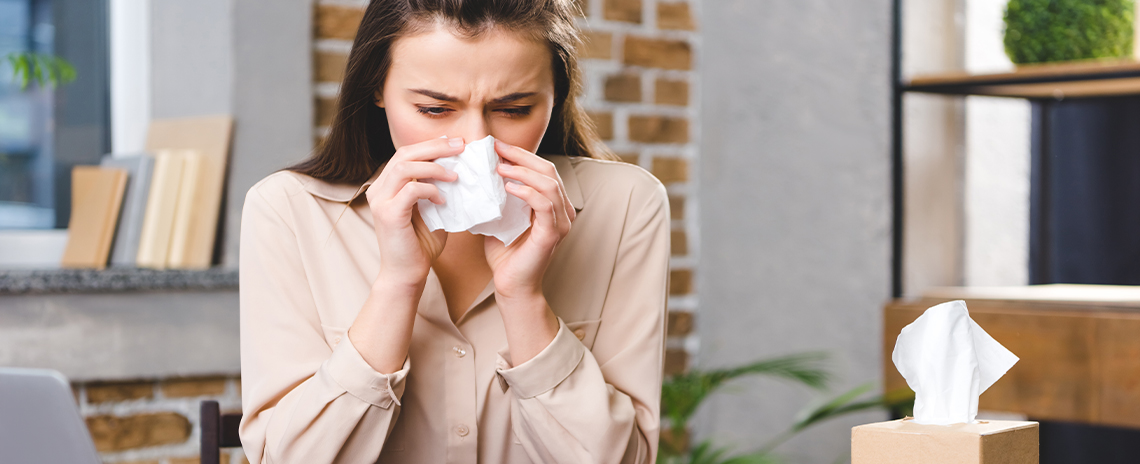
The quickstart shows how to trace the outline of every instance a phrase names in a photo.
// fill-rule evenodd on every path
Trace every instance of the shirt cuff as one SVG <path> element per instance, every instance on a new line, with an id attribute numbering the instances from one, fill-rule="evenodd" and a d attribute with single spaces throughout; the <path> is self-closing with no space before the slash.
<path id="1" fill-rule="evenodd" d="M 405 379 L 410 369 L 410 359 L 406 357 L 402 369 L 390 374 L 382 374 L 373 369 L 363 358 L 346 336 L 345 341 L 337 345 L 329 359 L 324 362 L 322 367 L 340 387 L 356 398 L 381 408 L 388 409 L 394 403 L 399 406 L 405 385 Z"/>
<path id="2" fill-rule="evenodd" d="M 559 318 L 559 330 L 551 343 L 533 358 L 517 366 L 511 367 L 504 356 L 504 352 L 499 352 L 496 372 L 510 387 L 514 388 L 517 395 L 522 398 L 532 398 L 553 389 L 569 376 L 577 367 L 585 353 L 586 349 L 579 339 L 570 331 L 563 320 Z"/>

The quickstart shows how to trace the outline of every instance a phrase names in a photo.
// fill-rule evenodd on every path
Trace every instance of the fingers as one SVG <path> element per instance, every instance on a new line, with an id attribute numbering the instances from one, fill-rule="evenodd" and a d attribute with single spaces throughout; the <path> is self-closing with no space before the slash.
<path id="1" fill-rule="evenodd" d="M 427 179 L 433 179 L 448 182 L 458 180 L 458 174 L 453 171 L 449 171 L 441 165 L 426 161 L 404 161 L 395 163 L 390 163 L 383 169 L 383 179 L 379 179 L 379 194 L 381 198 L 392 198 L 406 184 L 412 181 Z"/>
<path id="2" fill-rule="evenodd" d="M 570 205 L 571 203 L 564 190 L 566 190 L 554 164 L 547 160 L 519 147 L 515 146 L 496 140 L 495 143 L 496 152 L 506 160 L 512 164 L 521 166 L 551 178 L 557 181 L 560 194 L 565 205 Z M 575 218 L 576 213 L 572 208 L 568 208 L 567 214 L 571 220 Z M 501 169 L 500 174 L 506 176 Z"/>
<path id="3" fill-rule="evenodd" d="M 418 182 L 407 182 L 390 201 L 385 203 L 382 207 L 388 209 L 387 213 L 379 216 L 386 222 L 385 226 L 398 227 L 408 225 L 412 218 L 413 206 L 419 199 L 425 199 L 437 204 L 443 204 L 444 200 L 436 186 L 428 183 Z"/>
<path id="4" fill-rule="evenodd" d="M 554 247 L 563 235 L 558 227 L 554 202 L 533 188 L 526 185 L 510 182 L 506 182 L 506 188 L 508 192 L 524 200 L 535 213 L 535 221 L 531 231 L 531 237 L 539 241 L 542 246 Z M 568 220 L 563 221 L 568 227 Z"/>
<path id="5" fill-rule="evenodd" d="M 519 147 L 511 145 L 496 139 L 495 144 L 496 152 L 502 157 L 513 164 L 523 166 L 550 177 L 557 178 L 557 172 L 553 163 Z"/>
<path id="6" fill-rule="evenodd" d="M 461 138 L 437 138 L 414 144 L 403 146 L 396 150 L 391 161 L 431 161 L 438 158 L 458 155 L 464 150 L 464 140 Z"/>
<path id="7" fill-rule="evenodd" d="M 553 218 L 556 228 L 560 233 L 564 234 L 569 231 L 569 227 L 575 216 L 572 208 L 559 179 L 550 177 L 519 165 L 512 166 L 501 163 L 497 171 L 506 178 L 513 179 L 523 183 L 539 193 L 554 205 Z M 506 185 L 513 185 L 509 181 Z"/>

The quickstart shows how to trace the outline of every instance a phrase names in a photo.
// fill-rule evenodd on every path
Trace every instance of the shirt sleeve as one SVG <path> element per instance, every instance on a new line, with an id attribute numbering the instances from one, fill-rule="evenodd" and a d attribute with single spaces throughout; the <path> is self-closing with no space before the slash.
<path id="1" fill-rule="evenodd" d="M 612 279 L 602 312 L 602 321 L 592 348 L 588 350 L 560 319 L 558 332 L 550 344 L 532 359 L 512 367 L 500 352 L 498 372 L 512 394 L 512 427 L 533 462 L 564 463 L 655 463 L 658 440 L 670 247 L 668 198 L 664 187 L 654 180 L 653 187 L 633 191 Z"/>
<path id="2" fill-rule="evenodd" d="M 356 350 L 347 336 L 332 348 L 326 342 L 290 222 L 266 198 L 285 198 L 286 193 L 263 187 L 263 182 L 250 189 L 245 198 L 241 222 L 239 281 L 241 365 L 242 381 L 242 417 L 239 432 L 246 456 L 253 463 L 375 462 L 398 415 L 406 377 L 410 369 L 410 360 L 406 360 L 401 370 L 391 374 L 383 374 L 372 369 Z"/>

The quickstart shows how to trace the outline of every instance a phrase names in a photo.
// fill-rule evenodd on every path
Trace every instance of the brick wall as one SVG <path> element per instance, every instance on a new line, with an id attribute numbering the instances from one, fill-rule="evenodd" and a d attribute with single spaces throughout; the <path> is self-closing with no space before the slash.
<path id="1" fill-rule="evenodd" d="M 217 400 L 223 413 L 240 412 L 240 380 L 235 377 L 196 377 L 150 380 L 77 383 L 73 385 L 73 391 L 97 450 L 105 463 L 158 464 L 190 464 L 199 462 L 199 405 L 202 400 Z M 221 462 L 232 464 L 247 463 L 241 450 L 236 448 L 223 450 Z"/>
<path id="2" fill-rule="evenodd" d="M 685 370 L 698 344 L 693 331 L 697 299 L 694 286 L 697 258 L 696 164 L 699 130 L 696 61 L 699 57 L 698 0 L 579 0 L 586 15 L 579 21 L 588 42 L 581 56 L 587 84 L 583 101 L 605 142 L 626 161 L 651 171 L 668 187 L 673 224 L 670 293 L 669 337 L 665 371 L 671 374 Z M 318 0 L 316 7 L 314 49 L 315 139 L 325 136 L 353 37 L 367 2 L 356 0 Z"/>

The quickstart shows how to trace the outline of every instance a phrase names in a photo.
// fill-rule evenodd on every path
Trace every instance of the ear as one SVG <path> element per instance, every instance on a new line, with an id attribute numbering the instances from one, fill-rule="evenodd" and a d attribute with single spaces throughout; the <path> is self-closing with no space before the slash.
<path id="1" fill-rule="evenodd" d="M 381 90 L 377 89 L 374 93 L 374 102 L 378 107 L 383 108 L 385 107 L 384 104 Z"/>

